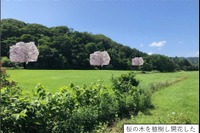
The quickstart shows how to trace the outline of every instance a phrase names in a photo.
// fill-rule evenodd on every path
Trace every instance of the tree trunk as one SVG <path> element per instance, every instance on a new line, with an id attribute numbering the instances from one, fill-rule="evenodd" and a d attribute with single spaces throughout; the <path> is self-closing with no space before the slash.
<path id="1" fill-rule="evenodd" d="M 24 62 L 23 65 L 24 69 L 28 68 L 27 67 L 26 62 Z"/>

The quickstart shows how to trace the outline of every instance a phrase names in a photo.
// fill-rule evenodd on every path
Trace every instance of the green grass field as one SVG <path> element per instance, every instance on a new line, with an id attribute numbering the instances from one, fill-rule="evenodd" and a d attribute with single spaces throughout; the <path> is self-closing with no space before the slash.
<path id="1" fill-rule="evenodd" d="M 60 87 L 69 85 L 71 83 L 69 82 L 73 82 L 76 85 L 82 86 L 85 84 L 91 83 L 94 82 L 98 82 L 98 80 L 100 80 L 109 85 L 112 82 L 110 82 L 112 75 L 115 76 L 119 76 L 123 73 L 129 72 L 127 71 L 120 71 L 94 70 L 7 70 L 8 75 L 10 76 L 9 79 L 12 80 L 16 81 L 21 88 L 22 88 L 24 92 L 28 92 L 33 89 L 34 89 L 37 84 L 41 84 L 42 85 L 48 90 L 52 92 L 57 92 Z"/>
<path id="2" fill-rule="evenodd" d="M 167 77 L 166 75 L 170 76 L 170 74 L 172 79 L 175 75 L 178 77 L 182 76 L 186 78 L 180 82 L 178 82 L 166 88 L 160 90 L 154 93 L 152 97 L 152 101 L 155 107 L 148 112 L 147 114 L 143 113 L 137 116 L 134 116 L 133 118 L 121 120 L 117 123 L 110 129 L 114 130 L 121 131 L 124 123 L 128 123 L 153 124 L 157 124 L 161 123 L 164 124 L 168 124 L 172 123 L 169 120 L 170 117 L 174 119 L 174 121 L 178 121 L 180 122 L 181 120 L 189 118 L 193 124 L 199 124 L 199 73 L 197 72 L 183 72 L 179 73 L 166 73 L 165 76 Z"/>
<path id="3" fill-rule="evenodd" d="M 42 85 L 47 89 L 52 92 L 56 92 L 60 87 L 65 86 L 69 84 L 72 82 L 76 85 L 82 86 L 82 85 L 90 83 L 99 81 L 99 80 L 104 82 L 105 84 L 110 85 L 111 83 L 111 79 L 112 75 L 115 77 L 120 76 L 121 74 L 129 72 L 129 71 L 106 70 L 105 70 L 7 70 L 8 75 L 10 76 L 9 79 L 17 82 L 19 86 L 24 90 L 22 91 L 28 92 L 33 89 L 34 89 L 37 84 L 41 84 Z M 136 72 L 136 78 L 141 81 L 141 84 L 147 84 L 153 82 L 157 82 L 169 80 L 173 80 L 178 78 L 185 77 L 186 72 L 170 73 L 153 73 L 141 74 L 140 72 Z"/>
<path id="4" fill-rule="evenodd" d="M 194 123 L 198 123 L 199 118 L 199 107 L 198 109 L 199 101 L 199 75 L 196 71 L 196 73 L 187 73 L 186 79 L 187 77 L 187 79 L 177 83 L 163 90 L 159 91 L 153 95 L 153 102 L 155 105 L 156 110 L 153 112 L 152 113 L 157 116 L 159 116 L 162 114 L 167 115 L 173 112 L 179 113 L 183 113 L 184 115 L 188 115 Z M 167 102 L 162 102 L 165 101 Z M 158 110 L 160 111 L 155 111 Z"/>
<path id="5" fill-rule="evenodd" d="M 160 82 L 167 81 L 172 81 L 181 78 L 185 78 L 185 79 L 170 86 L 166 88 L 160 90 L 153 94 L 152 99 L 153 103 L 155 107 L 154 109 L 150 110 L 150 115 L 142 115 L 138 116 L 133 119 L 125 120 L 119 122 L 117 127 L 122 127 L 122 123 L 159 123 L 159 121 L 165 120 L 168 115 L 174 113 L 178 114 L 182 114 L 187 117 L 189 117 L 192 121 L 192 123 L 199 123 L 199 74 L 196 70 L 196 72 L 187 72 L 165 73 L 151 73 L 143 74 L 139 72 L 136 72 L 136 79 L 140 80 L 140 84 L 144 85 L 148 85 L 150 83 Z M 130 71 L 98 70 L 7 70 L 7 72 L 10 76 L 10 79 L 18 82 L 19 86 L 23 89 L 24 93 L 30 93 L 31 89 L 32 91 L 38 83 L 42 84 L 45 88 L 52 92 L 58 91 L 60 87 L 67 85 L 72 81 L 75 85 L 79 85 L 81 86 L 92 82 L 96 82 L 99 80 L 103 81 L 105 84 L 110 85 L 111 81 L 110 80 L 113 74 L 114 77 L 119 76 L 123 73 L 126 73 Z"/>

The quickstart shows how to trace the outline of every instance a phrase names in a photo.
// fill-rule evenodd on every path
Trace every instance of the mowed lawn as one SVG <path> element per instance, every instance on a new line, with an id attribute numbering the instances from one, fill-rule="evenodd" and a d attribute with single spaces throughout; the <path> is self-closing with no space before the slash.
<path id="1" fill-rule="evenodd" d="M 152 99 L 156 110 L 153 111 L 154 117 L 157 116 L 157 118 L 161 119 L 165 119 L 167 115 L 174 113 L 183 115 L 183 117 L 189 117 L 192 121 L 192 123 L 199 123 L 199 73 L 197 72 L 190 72 L 185 75 L 186 77 L 186 79 L 171 86 L 159 91 L 154 94 Z"/>

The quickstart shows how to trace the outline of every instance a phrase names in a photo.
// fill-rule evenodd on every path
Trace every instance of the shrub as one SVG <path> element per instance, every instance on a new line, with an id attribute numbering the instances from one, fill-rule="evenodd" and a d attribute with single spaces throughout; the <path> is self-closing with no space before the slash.
<path id="1" fill-rule="evenodd" d="M 7 132 L 41 132 L 52 132 L 56 133 L 69 132 L 89 132 L 93 130 L 100 123 L 104 123 L 111 122 L 115 119 L 118 108 L 118 101 L 115 100 L 116 98 L 113 91 L 102 84 L 98 83 L 82 87 L 75 86 L 71 84 L 71 86 L 63 87 L 61 91 L 54 94 L 52 94 L 46 91 L 43 86 L 39 85 L 38 84 L 37 89 L 32 99 L 24 97 L 24 99 L 21 94 L 20 88 L 16 87 L 9 87 L 3 88 L 2 95 L 2 113 L 1 122 L 2 131 Z"/>
<path id="2" fill-rule="evenodd" d="M 43 86 L 39 85 L 36 87 L 37 89 L 34 93 L 33 97 L 29 98 L 22 95 L 20 87 L 14 86 L 7 86 L 2 89 L 2 102 L 1 123 L 1 128 L 3 132 L 17 132 L 15 133 L 36 132 L 40 133 L 47 132 L 52 133 L 79 132 L 91 132 L 94 130 L 101 130 L 97 127 L 105 124 L 110 124 L 119 117 L 125 117 L 133 115 L 131 114 L 136 114 L 140 111 L 146 110 L 151 102 L 150 99 L 150 95 L 142 88 L 138 87 L 139 82 L 133 77 L 136 76 L 132 73 L 113 79 L 113 87 L 108 87 L 101 82 L 85 85 L 82 87 L 76 86 L 72 83 L 68 86 L 62 87 L 60 91 L 54 94 L 47 92 Z"/>
<path id="3" fill-rule="evenodd" d="M 111 80 L 112 82 L 113 88 L 116 90 L 120 91 L 122 93 L 129 92 L 129 90 L 131 90 L 133 86 L 137 86 L 139 85 L 139 81 L 135 79 L 135 74 L 134 72 L 130 72 L 126 74 L 122 74 L 120 77 L 114 78 L 113 76 Z"/>
<path id="4" fill-rule="evenodd" d="M 8 57 L 2 57 L 2 60 L 1 60 L 3 64 L 4 67 L 10 67 L 17 68 L 17 67 L 16 63 L 11 62 Z"/>
<path id="5" fill-rule="evenodd" d="M 5 69 L 0 67 L 0 85 L 1 87 L 5 87 L 8 86 L 9 87 L 16 86 L 17 83 L 13 81 L 9 81 L 7 78 L 10 76 L 7 74 Z M 1 63 L 1 62 L 0 61 L 0 63 Z M 0 89 L 1 89 L 1 88 L 0 87 Z"/>
<path id="6" fill-rule="evenodd" d="M 122 117 L 128 117 L 132 115 L 136 115 L 139 111 L 144 111 L 148 108 L 152 106 L 151 99 L 151 93 L 148 89 L 144 89 L 144 88 L 137 86 L 139 85 L 139 81 L 136 79 L 135 78 L 135 73 L 133 72 L 129 72 L 131 73 L 124 74 L 119 77 L 115 78 L 112 77 L 112 86 L 114 91 L 118 98 L 119 104 L 119 116 Z"/>

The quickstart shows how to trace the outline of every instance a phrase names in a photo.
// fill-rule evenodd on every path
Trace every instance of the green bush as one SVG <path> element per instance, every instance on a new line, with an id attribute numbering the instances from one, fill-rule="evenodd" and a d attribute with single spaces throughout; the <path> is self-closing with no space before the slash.
<path id="1" fill-rule="evenodd" d="M 11 62 L 8 57 L 2 57 L 1 62 L 2 60 L 3 65 L 1 66 L 5 67 L 9 67 L 16 68 L 18 67 L 16 64 L 16 63 Z"/>
<path id="2" fill-rule="evenodd" d="M 100 130 L 99 125 L 111 124 L 118 118 L 131 116 L 132 114 L 136 114 L 140 111 L 146 110 L 151 102 L 149 93 L 143 89 L 138 86 L 139 82 L 135 79 L 133 73 L 129 73 L 129 74 L 116 78 L 112 87 L 108 87 L 101 82 L 85 85 L 82 87 L 76 86 L 72 83 L 68 86 L 62 87 L 60 91 L 53 94 L 49 92 L 47 92 L 43 86 L 39 85 L 36 87 L 37 89 L 34 93 L 32 98 L 30 98 L 23 96 L 19 87 L 15 86 L 6 86 L 2 88 L 2 93 L 1 122 L 1 126 L 2 132 L 10 133 L 11 132 L 19 133 L 34 132 L 42 133 L 46 132 L 51 133 L 81 132 L 90 132 Z"/>
<path id="3" fill-rule="evenodd" d="M 6 72 L 5 68 L 1 68 L 0 66 L 0 81 L 1 87 L 9 87 L 16 86 L 17 83 L 13 81 L 10 81 L 7 79 L 9 76 Z M 0 63 L 1 63 L 1 62 L 0 61 Z M 0 87 L 0 89 L 1 89 L 1 88 Z"/>
<path id="4" fill-rule="evenodd" d="M 1 127 L 3 132 L 42 132 L 52 132 L 56 133 L 69 132 L 81 132 L 92 131 L 101 122 L 112 122 L 115 118 L 115 116 L 118 110 L 118 103 L 115 99 L 117 98 L 112 91 L 112 89 L 109 89 L 100 83 L 96 84 L 90 85 L 82 87 L 72 85 L 65 87 L 63 87 L 61 91 L 54 94 L 45 91 L 44 87 L 40 85 L 37 86 L 37 90 L 34 94 L 32 99 L 25 97 L 22 98 L 21 92 L 19 87 L 6 87 L 2 89 L 2 108 Z"/>
<path id="5" fill-rule="evenodd" d="M 135 78 L 135 73 L 133 72 L 129 72 L 131 73 L 124 74 L 119 77 L 115 78 L 112 77 L 112 86 L 118 98 L 119 104 L 119 116 L 122 117 L 130 117 L 131 115 L 135 115 L 140 111 L 145 111 L 147 108 L 152 107 L 151 98 L 151 93 L 149 90 L 138 86 L 139 85 L 139 81 L 136 79 Z"/>
<path id="6" fill-rule="evenodd" d="M 133 86 L 137 86 L 139 85 L 139 81 L 135 79 L 135 74 L 134 72 L 130 72 L 126 74 L 122 74 L 120 77 L 114 78 L 113 76 L 111 80 L 112 82 L 113 88 L 116 90 L 120 91 L 121 93 L 125 93 L 130 91 L 130 89 L 131 91 Z"/>

